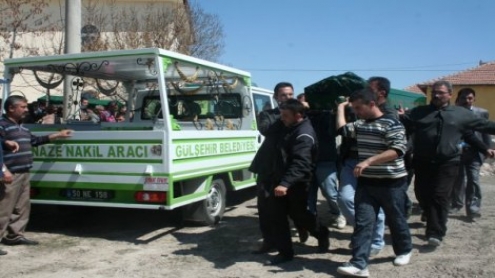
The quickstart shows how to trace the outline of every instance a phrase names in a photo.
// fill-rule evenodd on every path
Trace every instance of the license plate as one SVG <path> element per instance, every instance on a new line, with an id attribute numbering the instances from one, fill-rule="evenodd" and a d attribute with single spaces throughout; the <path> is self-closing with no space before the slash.
<path id="1" fill-rule="evenodd" d="M 83 189 L 67 189 L 61 191 L 61 195 L 66 198 L 68 199 L 75 200 L 106 200 L 113 199 L 114 197 L 114 191 L 108 190 L 103 190 Z"/>

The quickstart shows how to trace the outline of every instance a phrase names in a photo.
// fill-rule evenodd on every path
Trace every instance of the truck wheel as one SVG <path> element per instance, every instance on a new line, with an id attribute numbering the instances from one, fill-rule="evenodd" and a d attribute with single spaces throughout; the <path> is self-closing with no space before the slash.
<path id="1" fill-rule="evenodd" d="M 188 210 L 190 213 L 188 219 L 197 222 L 203 223 L 207 225 L 213 225 L 217 224 L 222 219 L 226 206 L 226 188 L 223 180 L 219 179 L 215 179 L 212 183 L 210 190 L 205 200 L 192 204 Z"/>

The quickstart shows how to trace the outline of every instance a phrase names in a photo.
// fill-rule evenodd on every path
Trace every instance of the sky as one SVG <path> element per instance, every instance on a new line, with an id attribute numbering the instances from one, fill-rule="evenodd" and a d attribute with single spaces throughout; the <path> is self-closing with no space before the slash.
<path id="1" fill-rule="evenodd" d="M 293 83 L 296 94 L 303 92 L 305 87 L 327 77 L 351 71 L 366 79 L 372 76 L 383 76 L 389 78 L 393 88 L 402 89 L 406 87 L 477 66 L 480 61 L 495 61 L 495 1 L 491 0 L 343 0 L 202 0 L 198 3 L 206 11 L 217 15 L 223 25 L 225 36 L 225 49 L 219 63 L 250 72 L 254 83 L 260 87 L 271 89 L 281 80 Z"/>

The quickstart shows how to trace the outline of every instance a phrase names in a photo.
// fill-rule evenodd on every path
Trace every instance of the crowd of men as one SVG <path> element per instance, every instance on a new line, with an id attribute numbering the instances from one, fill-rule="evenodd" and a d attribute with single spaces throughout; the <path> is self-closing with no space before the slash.
<path id="1" fill-rule="evenodd" d="M 295 225 L 301 242 L 305 242 L 311 234 L 318 240 L 318 252 L 327 252 L 330 245 L 328 228 L 319 218 L 317 212 L 317 193 L 320 188 L 328 204 L 332 225 L 341 229 L 347 224 L 354 228 L 351 240 L 352 257 L 349 262 L 338 268 L 338 273 L 358 277 L 369 277 L 368 262 L 370 257 L 378 254 L 384 246 L 384 223 L 389 226 L 395 258 L 393 263 L 397 266 L 409 264 L 412 253 L 411 236 L 407 221 L 412 205 L 406 191 L 414 173 L 414 192 L 426 224 L 425 235 L 429 246 L 435 248 L 441 245 L 447 231 L 447 217 L 449 212 L 456 212 L 465 207 L 467 216 L 474 220 L 481 215 L 481 191 L 479 181 L 480 167 L 485 157 L 494 157 L 489 134 L 495 134 L 495 122 L 488 121 L 488 111 L 474 106 L 476 92 L 468 87 L 459 91 L 455 104 L 451 104 L 453 90 L 450 82 L 438 81 L 432 85 L 431 103 L 406 111 L 393 109 L 386 103 L 391 82 L 383 77 L 371 77 L 367 87 L 351 94 L 349 98 L 340 102 L 333 111 L 312 111 L 305 99 L 296 100 L 291 83 L 281 82 L 275 86 L 274 97 L 278 104 L 278 108 L 262 111 L 258 117 L 258 128 L 265 138 L 250 167 L 257 177 L 259 225 L 263 241 L 261 247 L 253 254 L 264 254 L 274 251 L 279 252 L 268 260 L 266 264 L 275 265 L 292 261 L 294 256 L 289 218 Z M 0 239 L 4 245 L 37 245 L 36 241 L 27 239 L 24 234 L 29 219 L 30 205 L 29 171 L 33 162 L 32 147 L 72 136 L 72 130 L 65 130 L 45 136 L 35 136 L 22 125 L 29 113 L 27 100 L 20 96 L 9 96 L 4 103 L 4 114 L 0 121 L 0 161 L 2 168 L 0 175 Z M 108 113 L 100 113 L 98 119 L 111 118 L 118 107 L 114 105 Z M 87 100 L 82 100 L 81 117 L 86 110 Z M 337 147 L 336 138 L 342 136 L 341 145 Z M 0 249 L 0 256 L 8 253 Z"/>
<path id="2" fill-rule="evenodd" d="M 342 228 L 346 223 L 354 228 L 351 239 L 352 259 L 336 270 L 342 274 L 357 277 L 369 277 L 368 258 L 378 254 L 384 246 L 384 227 L 386 222 L 389 227 L 393 249 L 396 256 L 393 262 L 397 267 L 410 263 L 412 252 L 411 235 L 407 221 L 413 205 L 406 192 L 414 174 L 414 191 L 426 225 L 425 234 L 428 246 L 433 249 L 441 245 L 447 231 L 446 223 L 449 211 L 455 212 L 465 205 L 467 215 L 473 220 L 481 216 L 481 192 L 479 184 L 479 170 L 484 158 L 494 156 L 489 135 L 495 133 L 495 122 L 488 121 L 488 111 L 473 106 L 475 95 L 474 89 L 466 88 L 459 91 L 456 102 L 451 104 L 453 92 L 451 84 L 446 81 L 437 81 L 432 86 L 431 103 L 407 110 L 390 108 L 387 99 L 390 88 L 390 81 L 383 77 L 372 77 L 368 81 L 367 87 L 351 94 L 348 100 L 339 103 L 334 111 L 312 111 L 302 96 L 294 99 L 293 85 L 285 81 L 275 85 L 274 98 L 278 104 L 277 108 L 260 112 L 259 130 L 266 138 L 251 165 L 250 170 L 257 174 L 259 223 L 263 241 L 260 247 L 254 254 L 278 253 L 267 261 L 270 266 L 291 261 L 294 257 L 290 230 L 289 217 L 297 229 L 300 241 L 304 243 L 310 234 L 318 239 L 318 252 L 325 252 L 329 249 L 328 229 L 318 218 L 316 208 L 316 193 L 319 187 L 328 203 L 333 227 Z M 340 134 L 342 143 L 337 149 L 336 138 Z"/>
<path id="3" fill-rule="evenodd" d="M 82 97 L 77 105 L 77 107 L 73 113 L 68 116 L 67 120 L 76 121 L 83 121 L 96 123 L 103 122 L 123 122 L 126 118 L 126 105 L 120 105 L 115 101 L 109 101 L 105 106 L 99 105 L 90 106 L 88 98 Z M 63 115 L 63 109 L 62 105 L 48 104 L 42 101 L 36 101 L 28 104 L 28 112 L 26 116 L 23 120 L 24 123 L 58 124 L 62 123 Z"/>

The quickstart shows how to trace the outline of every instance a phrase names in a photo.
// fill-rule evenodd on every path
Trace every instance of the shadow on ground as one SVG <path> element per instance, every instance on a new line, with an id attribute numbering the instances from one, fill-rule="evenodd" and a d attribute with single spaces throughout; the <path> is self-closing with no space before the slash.
<path id="1" fill-rule="evenodd" d="M 112 240 L 125 241 L 137 244 L 145 244 L 164 236 L 171 234 L 183 229 L 187 229 L 188 226 L 198 226 L 194 223 L 184 223 L 182 220 L 182 213 L 180 209 L 169 211 L 150 210 L 119 208 L 89 207 L 64 206 L 50 205 L 32 205 L 30 221 L 28 231 L 56 234 L 63 234 L 68 236 L 83 237 L 91 237 Z M 237 192 L 229 192 L 229 197 L 226 211 L 231 211 L 236 209 L 239 204 L 253 198 L 253 189 L 248 189 Z M 145 239 L 141 239 L 144 235 L 153 234 Z"/>

